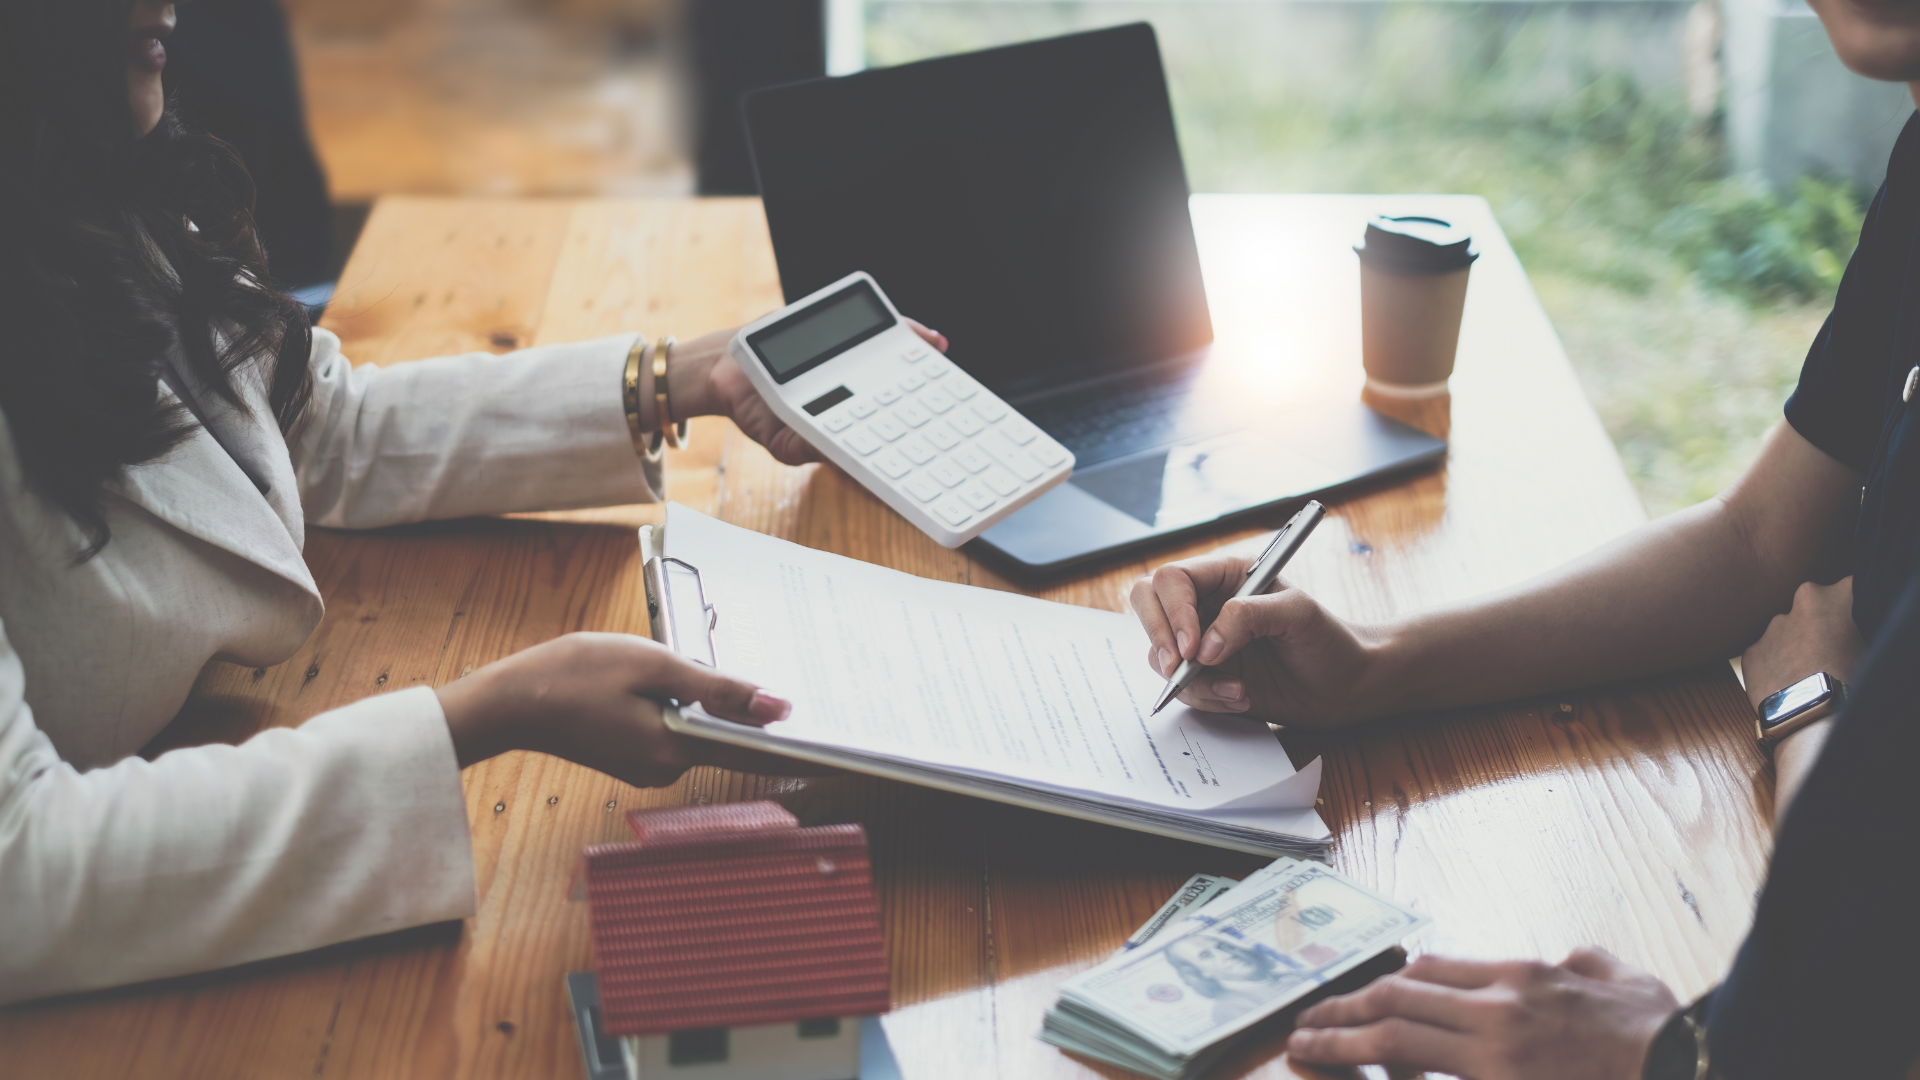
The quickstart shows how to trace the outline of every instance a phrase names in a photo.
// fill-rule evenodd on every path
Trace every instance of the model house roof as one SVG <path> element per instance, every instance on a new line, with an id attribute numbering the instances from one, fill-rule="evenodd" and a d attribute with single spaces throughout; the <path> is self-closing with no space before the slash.
<path id="1" fill-rule="evenodd" d="M 587 847 L 584 872 L 605 1028 L 611 1035 L 650 1035 L 685 1029 L 782 1023 L 817 1017 L 845 1017 L 885 1012 L 890 1002 L 889 974 L 864 831 L 858 824 L 803 828 L 775 803 L 754 803 L 629 814 L 636 841 Z"/>
<path id="2" fill-rule="evenodd" d="M 654 843 L 712 833 L 729 834 L 799 828 L 798 820 L 782 806 L 769 800 L 757 802 L 690 806 L 661 809 L 629 811 L 625 818 L 637 840 L 643 843 Z"/>

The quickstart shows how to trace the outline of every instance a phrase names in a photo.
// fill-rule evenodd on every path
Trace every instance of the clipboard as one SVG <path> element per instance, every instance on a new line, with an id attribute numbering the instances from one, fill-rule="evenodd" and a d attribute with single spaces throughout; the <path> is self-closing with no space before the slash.
<path id="1" fill-rule="evenodd" d="M 1180 815 L 1180 820 L 1071 791 L 1053 790 L 1010 779 L 991 779 L 956 772 L 929 761 L 887 758 L 835 746 L 784 740 L 773 746 L 758 728 L 700 718 L 682 711 L 683 702 L 662 701 L 663 722 L 674 733 L 843 770 L 1132 830 L 1261 855 L 1324 856 L 1332 835 L 1309 806 L 1297 812 L 1314 827 L 1309 834 L 1278 830 L 1271 825 L 1235 821 L 1236 816 Z M 652 639 L 699 663 L 717 668 L 715 630 L 722 614 L 708 596 L 698 565 L 664 554 L 665 528 L 646 525 L 637 530 Z M 1317 760 L 1299 772 L 1310 791 L 1317 789 L 1320 768 Z"/>

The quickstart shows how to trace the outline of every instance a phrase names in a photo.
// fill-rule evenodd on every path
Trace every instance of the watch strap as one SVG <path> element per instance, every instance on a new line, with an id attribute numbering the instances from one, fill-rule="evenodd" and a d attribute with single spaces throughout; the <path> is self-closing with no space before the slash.
<path id="1" fill-rule="evenodd" d="M 1704 1017 L 1711 997 L 1710 993 L 1672 1014 L 1649 1045 L 1642 1072 L 1642 1080 L 1706 1080 L 1713 1076 Z"/>

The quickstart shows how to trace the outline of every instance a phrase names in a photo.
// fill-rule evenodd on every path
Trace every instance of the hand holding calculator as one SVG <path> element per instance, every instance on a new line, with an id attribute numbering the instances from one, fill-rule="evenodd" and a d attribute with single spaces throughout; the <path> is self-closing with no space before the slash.
<path id="1" fill-rule="evenodd" d="M 917 336 L 868 274 L 857 272 L 739 330 L 730 350 L 743 371 L 780 419 L 856 480 L 946 548 L 963 544 L 1072 474 L 1073 455 Z"/>

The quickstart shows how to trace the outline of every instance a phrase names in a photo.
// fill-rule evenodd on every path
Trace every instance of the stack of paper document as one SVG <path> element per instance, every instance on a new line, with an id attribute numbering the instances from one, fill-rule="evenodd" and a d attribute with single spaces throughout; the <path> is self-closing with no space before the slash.
<path id="1" fill-rule="evenodd" d="M 1400 939 L 1424 921 L 1422 917 L 1356 885 L 1318 864 L 1283 858 L 1145 939 L 1062 985 L 1060 1001 L 1046 1013 L 1042 1037 L 1055 1045 L 1162 1080 L 1183 1080 L 1197 1075 L 1233 1048 L 1256 1024 L 1392 950 Z"/>
<path id="2" fill-rule="evenodd" d="M 1242 717 L 1203 713 L 1178 706 L 1149 717 L 1151 701 L 1165 683 L 1147 664 L 1148 639 L 1133 616 L 922 578 L 800 546 L 720 522 L 679 505 L 669 505 L 663 553 L 696 568 L 711 618 L 712 657 L 719 667 L 793 700 L 791 718 L 761 729 L 717 719 L 697 707 L 669 711 L 669 725 L 682 733 L 1027 807 L 1260 854 L 1318 853 L 1331 837 L 1314 808 L 1321 762 L 1296 771 L 1270 725 Z M 699 605 L 676 600 L 661 604 L 661 618 L 675 619 L 681 649 L 710 638 Z"/>

